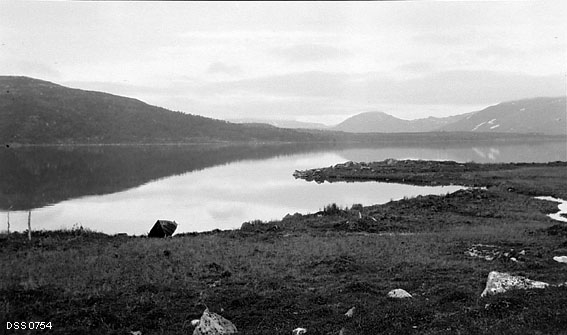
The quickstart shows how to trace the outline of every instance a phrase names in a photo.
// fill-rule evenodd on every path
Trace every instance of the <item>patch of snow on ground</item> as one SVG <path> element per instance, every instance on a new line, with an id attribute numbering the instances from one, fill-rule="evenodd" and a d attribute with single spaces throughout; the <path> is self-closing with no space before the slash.
<path id="1" fill-rule="evenodd" d="M 548 196 L 538 196 L 540 197 L 535 197 L 536 199 L 550 201 L 557 202 L 560 204 L 558 205 L 559 211 L 556 213 L 548 214 L 549 217 L 553 219 L 558 221 L 567 222 L 567 218 L 564 217 L 560 214 L 567 214 L 567 201 L 565 200 L 552 197 Z"/>
<path id="2" fill-rule="evenodd" d="M 487 122 L 483 122 L 474 127 L 471 131 L 475 131 L 476 130 L 480 127 L 486 123 Z"/>
<path id="3" fill-rule="evenodd" d="M 498 119 L 494 118 L 496 119 L 490 119 L 492 120 L 488 121 L 488 124 L 492 124 Z"/>
<path id="4" fill-rule="evenodd" d="M 497 124 L 495 125 L 490 127 L 490 129 L 494 129 L 499 127 L 501 125 Z"/>
<path id="5" fill-rule="evenodd" d="M 525 108 L 521 108 L 520 111 L 525 111 L 527 109 Z"/>

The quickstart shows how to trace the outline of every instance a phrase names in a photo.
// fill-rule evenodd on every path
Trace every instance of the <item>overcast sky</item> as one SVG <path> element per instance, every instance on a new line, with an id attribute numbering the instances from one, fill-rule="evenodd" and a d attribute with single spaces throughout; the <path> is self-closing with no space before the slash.
<path id="1" fill-rule="evenodd" d="M 382 111 L 404 119 L 452 115 L 477 110 L 502 101 L 541 96 L 565 95 L 567 66 L 567 0 L 507 1 L 325 2 L 78 2 L 0 1 L 0 74 L 29 76 L 76 88 L 102 91 L 132 97 L 170 109 L 222 119 L 245 118 L 292 119 L 333 124 L 359 112 Z"/>

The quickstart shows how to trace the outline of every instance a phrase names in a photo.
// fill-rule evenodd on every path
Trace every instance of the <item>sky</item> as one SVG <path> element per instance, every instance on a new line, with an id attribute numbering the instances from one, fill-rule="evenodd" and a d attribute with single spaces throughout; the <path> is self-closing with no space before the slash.
<path id="1" fill-rule="evenodd" d="M 167 2 L 19 1 L 0 0 L 0 75 L 21 75 L 54 82 L 69 87 L 106 92 L 130 97 L 173 110 L 220 119 L 283 119 L 334 124 L 361 112 L 380 111 L 405 119 L 448 116 L 479 110 L 499 102 L 541 96 L 566 95 L 567 61 L 567 0 L 526 1 L 260 2 Z"/>

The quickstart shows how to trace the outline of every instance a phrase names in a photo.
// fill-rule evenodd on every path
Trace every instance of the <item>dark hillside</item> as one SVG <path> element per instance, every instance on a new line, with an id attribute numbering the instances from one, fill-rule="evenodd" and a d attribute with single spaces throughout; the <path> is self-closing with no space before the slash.
<path id="1" fill-rule="evenodd" d="M 150 105 L 138 100 L 104 93 L 69 88 L 45 81 L 23 77 L 6 77 L 0 77 L 0 141 L 7 143 L 122 143 L 163 142 L 272 141 L 301 141 L 312 140 L 315 136 L 295 131 L 273 128 L 251 127 L 184 113 L 176 112 Z"/>

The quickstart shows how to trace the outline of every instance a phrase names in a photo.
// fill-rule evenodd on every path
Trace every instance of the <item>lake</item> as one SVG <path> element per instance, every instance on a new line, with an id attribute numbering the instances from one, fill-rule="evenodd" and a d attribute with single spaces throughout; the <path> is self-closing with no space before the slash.
<path id="1" fill-rule="evenodd" d="M 146 234 L 157 219 L 175 220 L 180 224 L 177 232 L 188 232 L 239 228 L 243 222 L 259 219 L 264 221 L 280 219 L 288 213 L 313 213 L 332 203 L 342 206 L 378 204 L 405 197 L 429 194 L 443 194 L 456 191 L 459 186 L 437 187 L 422 187 L 389 183 L 368 182 L 362 183 L 312 183 L 291 176 L 295 170 L 324 167 L 347 161 L 375 161 L 389 158 L 491 162 L 542 162 L 567 160 L 567 148 L 565 142 L 547 142 L 535 144 L 481 144 L 477 145 L 380 147 L 376 146 L 301 145 L 241 146 L 211 145 L 159 146 L 28 147 L 0 150 L 0 225 L 0 230 L 6 231 L 9 217 L 10 231 L 26 231 L 29 210 L 33 230 L 48 230 L 78 227 L 109 233 Z"/>

